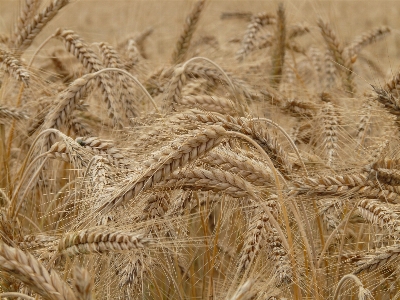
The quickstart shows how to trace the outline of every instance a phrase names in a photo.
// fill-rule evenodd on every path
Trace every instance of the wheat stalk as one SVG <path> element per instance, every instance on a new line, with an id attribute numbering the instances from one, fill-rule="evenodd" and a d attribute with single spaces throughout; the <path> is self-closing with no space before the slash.
<path id="1" fill-rule="evenodd" d="M 277 26 L 275 35 L 276 37 L 276 44 L 271 59 L 272 59 L 271 86 L 279 86 L 281 79 L 284 62 L 285 57 L 286 37 L 287 34 L 286 29 L 286 19 L 284 6 L 281 2 L 278 7 L 277 16 Z"/>

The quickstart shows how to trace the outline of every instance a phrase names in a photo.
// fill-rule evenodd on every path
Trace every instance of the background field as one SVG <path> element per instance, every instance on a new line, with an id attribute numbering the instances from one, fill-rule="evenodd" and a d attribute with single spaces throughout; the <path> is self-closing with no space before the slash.
<path id="1" fill-rule="evenodd" d="M 34 22 L 51 2 L 46 0 L 26 14 L 26 25 L 18 30 L 16 24 L 30 0 L 0 1 L 0 296 L 45 299 L 223 299 L 399 299 L 400 175 L 399 131 L 400 99 L 400 2 L 396 1 L 87 1 L 69 1 L 43 29 Z M 223 17 L 230 13 L 246 13 L 245 17 Z M 31 44 L 24 32 L 31 32 Z M 103 70 L 109 66 L 122 71 Z"/>

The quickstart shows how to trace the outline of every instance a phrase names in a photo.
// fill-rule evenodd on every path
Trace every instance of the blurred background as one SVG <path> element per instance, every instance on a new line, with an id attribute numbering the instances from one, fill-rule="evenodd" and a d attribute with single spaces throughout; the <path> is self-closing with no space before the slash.
<path id="1" fill-rule="evenodd" d="M 251 13 L 266 12 L 274 13 L 277 8 L 277 3 L 284 2 L 286 9 L 286 15 L 289 23 L 307 22 L 311 29 L 311 33 L 301 40 L 304 46 L 312 44 L 319 44 L 322 39 L 315 21 L 320 16 L 329 21 L 341 39 L 346 42 L 365 31 L 380 25 L 386 25 L 393 28 L 392 34 L 372 47 L 368 47 L 368 51 L 379 57 L 381 66 L 391 66 L 399 55 L 400 44 L 399 27 L 400 1 L 394 1 L 230 1 L 210 0 L 207 4 L 194 37 L 194 42 L 205 37 L 211 40 L 224 50 L 236 52 L 239 47 L 241 39 L 246 29 L 247 21 L 235 19 L 221 19 L 222 14 L 228 12 L 247 12 Z M 128 36 L 142 31 L 150 27 L 154 28 L 152 35 L 146 42 L 146 50 L 150 59 L 159 62 L 168 60 L 184 23 L 185 16 L 189 13 L 194 1 L 164 0 L 116 0 L 112 1 L 96 0 L 72 0 L 45 29 L 26 53 L 28 55 L 48 36 L 54 32 L 57 27 L 65 27 L 75 31 L 88 42 L 97 42 L 106 41 L 114 45 Z M 10 33 L 14 22 L 18 15 L 23 0 L 0 0 L 0 33 Z M 43 6 L 50 1 L 43 0 Z M 235 39 L 240 41 L 235 43 Z"/>

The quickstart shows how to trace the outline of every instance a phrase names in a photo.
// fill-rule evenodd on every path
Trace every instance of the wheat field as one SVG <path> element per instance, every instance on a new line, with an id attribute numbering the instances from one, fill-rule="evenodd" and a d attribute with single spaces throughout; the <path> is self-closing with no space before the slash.
<path id="1" fill-rule="evenodd" d="M 283 299 L 400 299 L 400 294 L 400 135 L 400 68 L 399 4 L 394 1 L 228 1 L 210 0 L 180 1 L 0 0 L 0 299 L 88 300 L 93 299 Z"/>

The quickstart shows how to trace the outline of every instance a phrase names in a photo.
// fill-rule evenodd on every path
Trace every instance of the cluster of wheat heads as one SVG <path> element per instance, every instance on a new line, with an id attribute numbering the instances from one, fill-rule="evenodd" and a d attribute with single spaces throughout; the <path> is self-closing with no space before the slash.
<path id="1" fill-rule="evenodd" d="M 256 14 L 241 11 L 222 13 L 220 23 L 243 22 L 242 40 L 231 39 L 229 47 L 237 46 L 229 56 L 214 37 L 196 37 L 196 27 L 207 9 L 206 1 L 194 2 L 175 46 L 170 48 L 171 60 L 156 67 L 146 51 L 146 42 L 156 28 L 149 28 L 114 45 L 104 42 L 88 43 L 74 30 L 58 28 L 27 56 L 25 52 L 42 29 L 68 4 L 68 0 L 55 0 L 46 4 L 36 0 L 25 0 L 11 35 L 0 35 L 0 297 L 27 299 L 202 299 L 399 299 L 398 264 L 400 225 L 400 157 L 397 150 L 400 108 L 399 73 L 383 85 L 364 89 L 354 74 L 373 70 L 375 78 L 383 73 L 365 48 L 391 32 L 390 27 L 377 27 L 344 44 L 327 19 L 318 19 L 317 24 L 291 23 L 284 5 Z M 314 35 L 312 46 L 303 47 L 300 39 Z M 50 55 L 44 59 L 37 54 L 44 48 Z M 48 47 L 48 40 L 56 40 L 57 46 Z"/>

